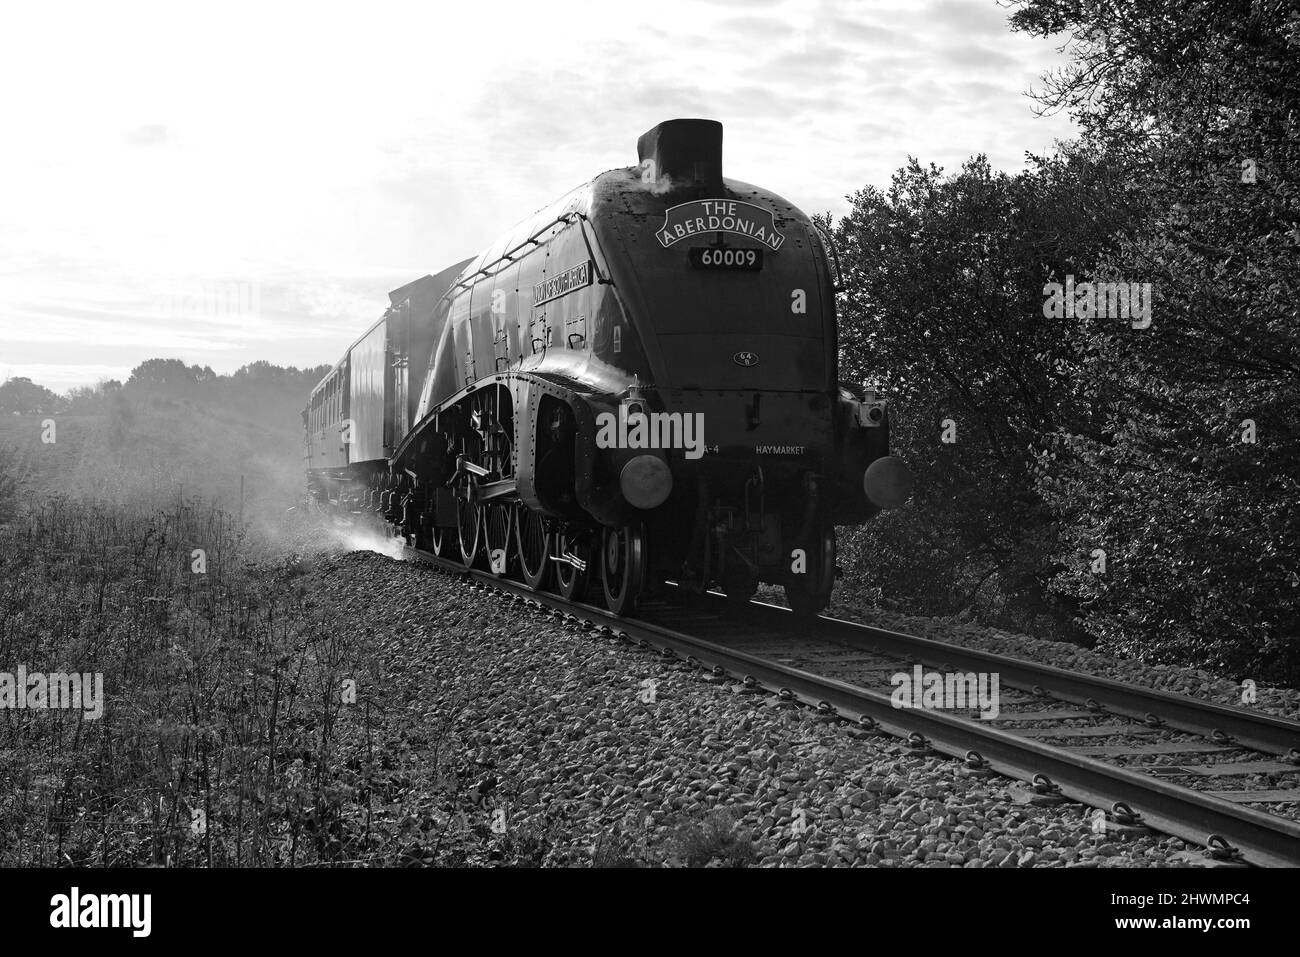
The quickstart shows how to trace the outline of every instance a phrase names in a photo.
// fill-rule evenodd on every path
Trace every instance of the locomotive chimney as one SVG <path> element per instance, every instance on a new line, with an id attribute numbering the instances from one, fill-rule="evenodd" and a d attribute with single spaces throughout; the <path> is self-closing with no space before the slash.
<path id="1" fill-rule="evenodd" d="M 711 192 L 722 192 L 722 124 L 714 120 L 698 119 L 675 119 L 660 123 L 642 135 L 637 144 L 643 179 L 649 181 L 650 174 L 659 188 L 674 188 L 692 186 Z M 653 175 L 647 166 L 648 160 L 653 162 Z"/>

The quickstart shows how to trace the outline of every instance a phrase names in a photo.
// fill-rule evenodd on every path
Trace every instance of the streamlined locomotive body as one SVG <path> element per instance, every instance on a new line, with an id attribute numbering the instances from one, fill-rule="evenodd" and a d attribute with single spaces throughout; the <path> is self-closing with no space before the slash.
<path id="1" fill-rule="evenodd" d="M 577 600 L 598 590 L 612 611 L 628 614 L 642 595 L 668 579 L 696 590 L 720 586 L 730 598 L 748 599 L 761 581 L 781 584 L 795 612 L 814 613 L 826 605 L 835 578 L 835 525 L 855 524 L 906 499 L 911 480 L 905 466 L 889 454 L 885 400 L 838 380 L 834 282 L 823 239 L 810 219 L 774 193 L 722 177 L 720 123 L 676 119 L 656 126 L 638 140 L 639 165 L 602 174 L 517 226 L 473 259 L 394 291 L 389 309 L 316 388 L 306 413 L 309 482 L 317 497 L 380 512 L 416 544 Z"/>

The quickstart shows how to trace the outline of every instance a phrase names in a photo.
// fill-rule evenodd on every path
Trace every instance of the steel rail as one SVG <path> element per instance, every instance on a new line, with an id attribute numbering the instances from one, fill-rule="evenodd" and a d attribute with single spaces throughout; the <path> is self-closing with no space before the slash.
<path id="1" fill-rule="evenodd" d="M 923 661 L 960 671 L 998 672 L 1003 683 L 1038 689 L 1095 711 L 1099 706 L 1146 724 L 1195 733 L 1253 750 L 1295 760 L 1300 759 L 1300 722 L 1125 683 L 1113 679 L 1074 672 L 1057 667 L 823 616 L 798 625 L 809 636 L 839 640 L 860 647 L 866 646 L 905 658 L 922 656 Z M 789 618 L 789 609 L 754 601 L 746 612 L 755 620 Z M 725 600 L 709 596 L 720 603 Z"/>
<path id="2" fill-rule="evenodd" d="M 1037 782 L 1082 803 L 1107 809 L 1123 801 L 1141 816 L 1142 823 L 1195 844 L 1208 845 L 1216 835 L 1237 851 L 1237 860 L 1258 866 L 1300 866 L 1300 823 L 1251 809 L 1146 775 L 1104 763 L 1001 730 L 930 709 L 895 709 L 890 696 L 767 660 L 643 620 L 617 617 L 603 608 L 567 600 L 408 546 L 408 551 L 454 573 L 626 638 L 764 687 L 781 696 L 898 736 L 952 757 L 966 759 L 973 750 L 992 770 L 1023 781 Z M 933 643 L 947 651 L 951 646 Z"/>

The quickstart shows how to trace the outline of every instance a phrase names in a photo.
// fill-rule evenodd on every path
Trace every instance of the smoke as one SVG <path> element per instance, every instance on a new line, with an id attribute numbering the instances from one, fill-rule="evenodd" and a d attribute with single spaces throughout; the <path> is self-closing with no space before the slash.
<path id="1" fill-rule="evenodd" d="M 371 514 L 339 515 L 307 498 L 302 425 L 299 411 L 305 396 L 292 380 L 277 388 L 212 388 L 194 397 L 168 397 L 141 390 L 127 390 L 83 412 L 56 414 L 57 436 L 52 444 L 41 444 L 38 418 L 1 422 L 9 431 L 0 430 L 0 520 L 7 509 L 23 500 L 41 501 L 55 496 L 170 514 L 178 511 L 217 512 L 242 536 L 250 559 L 274 561 L 291 554 L 308 555 L 367 549 L 398 559 L 404 558 L 402 540 L 390 537 Z M 42 467 L 16 470 L 11 466 L 30 461 Z"/>
<path id="2" fill-rule="evenodd" d="M 660 172 L 651 177 L 651 167 L 646 165 L 652 162 L 647 160 L 639 167 L 632 167 L 627 169 L 632 187 L 657 196 L 667 194 L 692 185 L 688 180 L 674 180 L 669 174 Z"/>
<path id="3" fill-rule="evenodd" d="M 332 539 L 341 547 L 349 551 L 372 551 L 396 560 L 408 560 L 403 539 L 389 534 L 372 524 L 356 522 L 338 515 L 330 515 L 330 524 L 327 529 Z"/>

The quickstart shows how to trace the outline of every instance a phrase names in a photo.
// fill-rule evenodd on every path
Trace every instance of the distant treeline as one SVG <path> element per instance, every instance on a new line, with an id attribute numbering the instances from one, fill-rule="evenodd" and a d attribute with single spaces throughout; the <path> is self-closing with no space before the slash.
<path id="1" fill-rule="evenodd" d="M 0 513 L 5 512 L 5 497 L 23 488 L 39 497 L 61 494 L 79 498 L 135 503 L 174 499 L 179 493 L 221 503 L 233 511 L 242 501 L 247 517 L 262 518 L 282 512 L 300 493 L 303 480 L 303 428 L 301 414 L 311 389 L 329 369 L 325 366 L 303 370 L 258 361 L 225 376 L 173 359 L 151 359 L 137 366 L 124 384 L 113 380 L 59 395 L 19 377 L 0 385 Z M 40 422 L 23 424 L 13 414 L 50 416 L 57 431 L 57 441 L 47 445 Z"/>
<path id="2" fill-rule="evenodd" d="M 1069 37 L 1073 62 L 1038 94 L 1044 108 L 1071 110 L 1083 134 L 1014 176 L 992 170 L 981 155 L 951 177 L 913 160 L 886 189 L 864 188 L 836 229 L 848 290 L 841 305 L 842 376 L 876 381 L 896 398 L 893 443 L 919 475 L 913 505 L 878 520 L 850 541 L 850 574 L 910 610 L 966 614 L 1040 635 L 1091 641 L 1104 650 L 1225 669 L 1241 678 L 1300 679 L 1300 189 L 1300 12 L 1294 4 L 1016 0 L 1012 29 L 1058 42 Z"/>
<path id="3" fill-rule="evenodd" d="M 292 393 L 301 397 L 301 405 L 305 405 L 309 391 L 330 369 L 326 365 L 300 370 L 295 367 L 281 367 L 265 361 L 257 361 L 244 366 L 229 375 L 218 375 L 210 367 L 186 364 L 178 359 L 151 359 L 143 362 L 132 371 L 125 385 L 117 380 L 107 380 L 91 386 L 73 388 L 62 396 L 24 377 L 14 377 L 0 384 L 0 414 L 51 414 L 63 412 L 92 412 L 102 409 L 104 401 L 124 389 L 130 394 L 163 396 L 173 398 L 194 398 L 203 395 L 254 393 L 271 391 Z"/>

